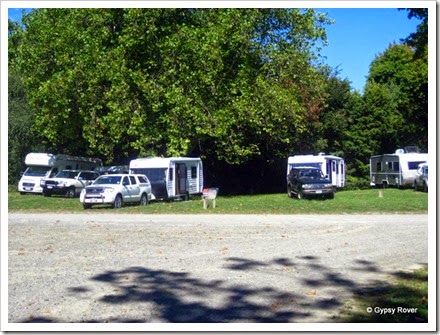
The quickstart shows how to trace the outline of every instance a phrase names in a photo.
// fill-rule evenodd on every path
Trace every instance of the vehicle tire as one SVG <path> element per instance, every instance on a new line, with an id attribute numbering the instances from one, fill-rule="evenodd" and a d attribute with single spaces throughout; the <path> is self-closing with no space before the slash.
<path id="1" fill-rule="evenodd" d="M 148 205 L 148 198 L 146 194 L 144 193 L 143 193 L 140 200 L 139 205 L 143 206 Z"/>
<path id="2" fill-rule="evenodd" d="M 423 192 L 428 192 L 428 186 L 424 181 L 423 186 Z"/>
<path id="3" fill-rule="evenodd" d="M 83 207 L 86 211 L 86 209 L 91 209 L 92 205 L 91 204 L 83 203 Z"/>
<path id="4" fill-rule="evenodd" d="M 75 194 L 75 188 L 73 187 L 69 187 L 69 188 L 66 192 L 65 197 L 68 198 L 74 198 Z"/>
<path id="5" fill-rule="evenodd" d="M 334 199 L 334 193 L 333 193 L 329 195 L 328 198 L 329 199 Z"/>
<path id="6" fill-rule="evenodd" d="M 292 198 L 291 186 L 289 184 L 287 187 L 287 194 L 289 198 Z"/>
<path id="7" fill-rule="evenodd" d="M 44 188 L 42 193 L 44 197 L 49 197 L 53 194 L 51 192 L 47 191 L 45 191 Z"/>
<path id="8" fill-rule="evenodd" d="M 122 197 L 120 194 L 118 194 L 115 199 L 112 206 L 114 208 L 121 208 L 123 204 Z"/>
<path id="9" fill-rule="evenodd" d="M 300 199 L 304 199 L 304 197 L 301 191 L 299 190 L 298 189 L 297 198 L 297 199 L 302 200 Z"/>

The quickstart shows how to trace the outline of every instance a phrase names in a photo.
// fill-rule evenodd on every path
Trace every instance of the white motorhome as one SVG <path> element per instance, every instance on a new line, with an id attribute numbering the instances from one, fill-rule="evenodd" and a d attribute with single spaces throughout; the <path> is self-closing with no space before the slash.
<path id="1" fill-rule="evenodd" d="M 40 185 L 42 179 L 54 177 L 60 170 L 92 170 L 98 167 L 102 166 L 102 160 L 95 158 L 91 158 L 71 156 L 60 154 L 56 155 L 48 153 L 28 153 L 25 158 L 26 169 L 22 175 L 18 185 L 18 189 L 21 194 L 30 193 L 42 193 L 43 189 Z"/>
<path id="2" fill-rule="evenodd" d="M 373 186 L 386 187 L 390 186 L 403 187 L 413 187 L 418 165 L 428 161 L 428 153 L 419 153 L 417 149 L 407 147 L 403 149 L 397 149 L 394 154 L 387 154 L 371 156 L 370 159 L 370 185 Z"/>
<path id="3" fill-rule="evenodd" d="M 297 155 L 288 157 L 287 174 L 289 174 L 290 170 L 295 167 L 315 167 L 320 168 L 324 176 L 326 176 L 331 181 L 332 185 L 338 188 L 341 188 L 345 186 L 345 163 L 343 158 L 336 156 L 331 155 L 327 155 L 323 153 L 319 153 L 318 155 Z"/>
<path id="4" fill-rule="evenodd" d="M 147 176 L 150 181 L 153 195 L 151 199 L 162 199 L 166 200 L 171 199 L 182 199 L 187 200 L 190 195 L 201 194 L 203 190 L 203 167 L 201 158 L 179 157 L 170 157 L 166 158 L 154 157 L 148 158 L 139 158 L 131 161 L 129 167 L 129 173 L 134 174 L 143 174 Z"/>

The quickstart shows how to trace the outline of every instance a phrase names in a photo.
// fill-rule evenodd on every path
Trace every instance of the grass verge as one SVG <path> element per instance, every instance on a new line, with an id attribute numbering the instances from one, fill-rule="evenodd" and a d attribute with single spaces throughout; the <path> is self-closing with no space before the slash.
<path id="1" fill-rule="evenodd" d="M 200 197 L 192 197 L 189 201 L 161 202 L 153 202 L 146 206 L 126 206 L 120 209 L 112 209 L 108 207 L 95 206 L 90 211 L 94 212 L 103 211 L 111 211 L 115 213 L 194 214 L 313 214 L 343 214 L 366 213 L 426 213 L 428 209 L 428 194 L 411 190 L 387 189 L 383 190 L 383 197 L 379 197 L 378 189 L 370 189 L 362 190 L 338 191 L 333 200 L 322 200 L 318 199 L 308 200 L 300 200 L 288 198 L 286 194 L 269 194 L 246 196 L 219 196 L 216 201 L 216 208 L 212 208 L 212 204 L 210 200 L 208 209 L 203 209 L 203 203 Z M 21 195 L 17 192 L 12 191 L 8 193 L 8 211 L 57 212 L 80 212 L 84 211 L 78 198 L 68 199 L 59 196 L 45 197 L 38 195 Z"/>
<path id="2" fill-rule="evenodd" d="M 426 267 L 411 273 L 397 273 L 397 278 L 390 285 L 369 290 L 364 290 L 356 294 L 355 300 L 345 306 L 335 321 L 340 322 L 363 323 L 405 323 L 428 322 L 428 271 Z"/>

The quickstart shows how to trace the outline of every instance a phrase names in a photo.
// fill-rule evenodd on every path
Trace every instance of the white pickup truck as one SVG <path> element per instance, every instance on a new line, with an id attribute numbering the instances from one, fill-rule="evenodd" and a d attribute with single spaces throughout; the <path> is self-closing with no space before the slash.
<path id="1" fill-rule="evenodd" d="M 55 177 L 51 178 L 45 178 L 41 179 L 40 184 L 44 196 L 50 196 L 53 194 L 58 194 L 63 195 L 68 198 L 72 198 L 79 195 L 82 190 L 88 185 L 92 184 L 93 181 L 98 178 L 99 174 L 93 171 L 69 170 L 61 170 Z"/>
<path id="2" fill-rule="evenodd" d="M 124 203 L 138 203 L 141 205 L 147 205 L 152 198 L 151 185 L 148 179 L 145 175 L 137 174 L 116 174 L 112 175 L 105 175 L 101 176 L 94 181 L 93 184 L 83 189 L 80 195 L 80 201 L 83 205 L 84 209 L 89 209 L 94 205 L 105 204 L 110 205 L 114 208 L 118 208 L 122 207 Z"/>

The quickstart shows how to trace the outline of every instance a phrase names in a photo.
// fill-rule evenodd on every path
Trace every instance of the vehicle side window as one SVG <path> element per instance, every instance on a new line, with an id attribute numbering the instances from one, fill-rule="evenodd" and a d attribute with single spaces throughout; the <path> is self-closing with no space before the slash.
<path id="1" fill-rule="evenodd" d="M 130 185 L 129 179 L 126 175 L 123 179 L 123 183 L 121 183 L 125 186 L 126 185 Z"/>
<path id="2" fill-rule="evenodd" d="M 147 180 L 142 176 L 138 176 L 139 182 L 142 183 L 147 183 Z"/>
<path id="3" fill-rule="evenodd" d="M 132 185 L 133 185 L 137 184 L 136 179 L 134 176 L 131 176 L 129 177 Z"/>

